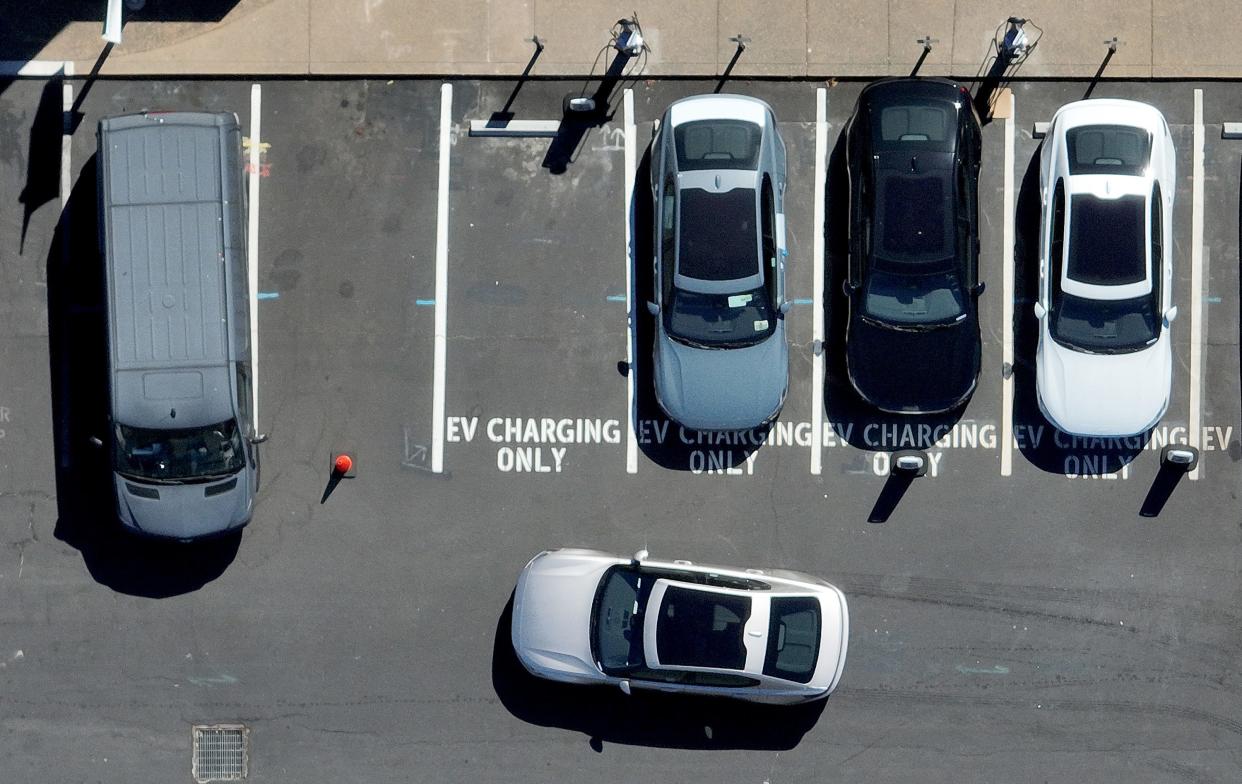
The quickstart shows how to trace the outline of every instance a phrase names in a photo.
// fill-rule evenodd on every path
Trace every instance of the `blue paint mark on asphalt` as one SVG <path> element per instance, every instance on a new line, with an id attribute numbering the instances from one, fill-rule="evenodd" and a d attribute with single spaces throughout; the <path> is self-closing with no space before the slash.
<path id="1" fill-rule="evenodd" d="M 606 298 L 607 301 L 614 302 L 624 302 L 626 298 L 624 295 L 608 295 Z"/>
<path id="2" fill-rule="evenodd" d="M 259 292 L 257 295 L 257 299 L 261 300 L 278 299 L 280 295 L 278 292 Z"/>
<path id="3" fill-rule="evenodd" d="M 420 306 L 435 306 L 435 299 L 416 299 L 415 305 Z"/>
<path id="4" fill-rule="evenodd" d="M 792 303 L 796 305 L 803 305 L 812 304 L 813 300 L 809 298 L 800 298 L 792 300 Z"/>
<path id="5" fill-rule="evenodd" d="M 1222 301 L 1221 297 L 1217 296 L 1210 296 L 1205 298 L 1207 303 L 1214 304 L 1218 304 Z"/>

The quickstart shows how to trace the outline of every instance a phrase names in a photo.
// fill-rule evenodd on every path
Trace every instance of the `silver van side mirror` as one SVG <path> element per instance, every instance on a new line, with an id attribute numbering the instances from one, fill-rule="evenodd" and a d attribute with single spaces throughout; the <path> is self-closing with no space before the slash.
<path id="1" fill-rule="evenodd" d="M 651 301 L 647 301 L 646 305 L 649 313 L 653 316 L 658 316 L 660 312 L 660 306 L 656 303 Z"/>
<path id="2" fill-rule="evenodd" d="M 1042 303 L 1036 302 L 1033 307 L 1034 313 L 1038 320 L 1043 320 L 1047 314 L 1047 310 Z"/>
<path id="3" fill-rule="evenodd" d="M 788 300 L 784 300 L 779 307 L 779 313 L 782 315 L 786 315 L 790 310 L 792 306 L 792 302 Z"/>

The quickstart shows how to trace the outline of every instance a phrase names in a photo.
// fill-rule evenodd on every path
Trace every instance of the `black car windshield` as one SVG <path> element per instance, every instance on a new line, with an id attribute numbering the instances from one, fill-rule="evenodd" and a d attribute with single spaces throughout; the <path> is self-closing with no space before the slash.
<path id="1" fill-rule="evenodd" d="M 818 600 L 812 597 L 772 598 L 767 649 L 763 671 L 767 675 L 803 683 L 809 682 L 814 675 L 819 652 L 820 632 L 820 605 Z"/>
<path id="2" fill-rule="evenodd" d="M 642 612 L 650 591 L 650 578 L 644 579 L 637 569 L 619 566 L 607 572 L 601 582 L 595 601 L 592 617 L 592 649 L 597 661 L 605 673 L 622 672 L 632 668 L 645 666 L 642 636 Z"/>
<path id="3" fill-rule="evenodd" d="M 1056 341 L 1072 349 L 1092 353 L 1126 353 L 1140 350 L 1157 340 L 1161 326 L 1153 297 L 1149 295 L 1120 300 L 1102 300 L 1088 299 L 1065 293 L 1061 293 L 1052 313 L 1050 332 Z"/>
<path id="4" fill-rule="evenodd" d="M 116 465 L 119 473 L 137 478 L 170 482 L 198 481 L 235 473 L 245 466 L 242 440 L 235 419 L 204 427 L 172 430 L 138 428 L 119 424 L 115 427 L 116 442 Z"/>
<path id="5" fill-rule="evenodd" d="M 661 665 L 744 669 L 747 652 L 743 640 L 744 627 L 750 616 L 751 602 L 750 597 L 699 590 L 670 585 L 665 591 L 656 626 L 656 648 Z"/>
<path id="6" fill-rule="evenodd" d="M 866 276 L 863 300 L 863 313 L 873 319 L 899 327 L 929 327 L 954 323 L 965 314 L 965 298 L 958 277 L 950 271 L 923 272 L 912 264 L 909 271 L 898 271 L 892 268 L 900 265 L 890 265 L 889 269 L 873 267 Z"/>
<path id="7" fill-rule="evenodd" d="M 665 327 L 669 334 L 680 341 L 693 345 L 712 348 L 734 348 L 756 344 L 774 333 L 776 322 L 772 306 L 763 287 L 731 294 L 710 294 L 674 288 L 671 301 L 665 311 Z"/>
<path id="8" fill-rule="evenodd" d="M 754 123 L 736 120 L 700 120 L 677 125 L 674 134 L 678 170 L 683 172 L 697 170 L 735 169 L 756 170 L 763 129 Z"/>

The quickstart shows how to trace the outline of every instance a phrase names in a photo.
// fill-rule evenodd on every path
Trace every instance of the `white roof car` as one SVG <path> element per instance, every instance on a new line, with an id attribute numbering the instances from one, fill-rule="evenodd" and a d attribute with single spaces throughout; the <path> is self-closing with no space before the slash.
<path id="1" fill-rule="evenodd" d="M 1042 146 L 1040 171 L 1041 215 L 1039 294 L 1035 309 L 1039 330 L 1036 364 L 1037 396 L 1042 412 L 1053 425 L 1066 433 L 1106 437 L 1133 436 L 1153 428 L 1165 413 L 1170 395 L 1172 367 L 1170 325 L 1178 313 L 1172 298 L 1172 220 L 1175 186 L 1175 152 L 1167 123 L 1160 112 L 1147 104 L 1124 100 L 1098 99 L 1070 103 L 1057 110 Z"/>
<path id="2" fill-rule="evenodd" d="M 848 641 L 848 611 L 844 594 L 829 583 L 799 572 L 706 566 L 680 560 L 671 562 L 648 560 L 644 550 L 629 559 L 591 550 L 563 549 L 541 552 L 528 563 L 518 579 L 513 605 L 512 640 L 518 658 L 532 674 L 552 680 L 588 684 L 616 684 L 629 694 L 630 688 L 724 696 L 763 703 L 799 703 L 826 697 L 841 679 Z"/>

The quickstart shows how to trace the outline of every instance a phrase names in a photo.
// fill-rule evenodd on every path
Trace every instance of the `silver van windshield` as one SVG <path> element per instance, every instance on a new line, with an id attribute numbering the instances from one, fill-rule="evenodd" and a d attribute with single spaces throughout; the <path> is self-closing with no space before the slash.
<path id="1" fill-rule="evenodd" d="M 160 482 L 187 482 L 202 481 L 233 474 L 245 467 L 243 447 L 236 421 L 231 419 L 223 422 L 199 428 L 171 430 L 138 428 L 120 424 L 116 426 L 117 471 L 124 475 Z"/>

